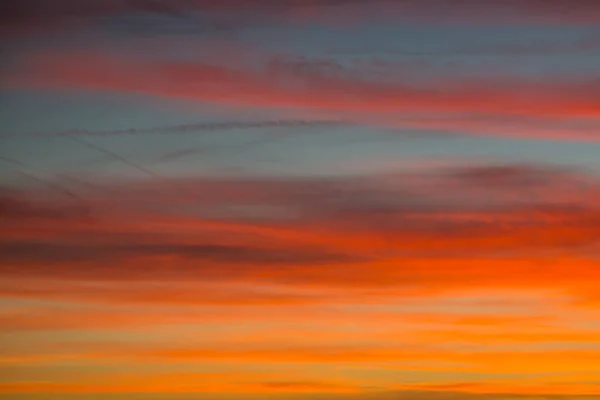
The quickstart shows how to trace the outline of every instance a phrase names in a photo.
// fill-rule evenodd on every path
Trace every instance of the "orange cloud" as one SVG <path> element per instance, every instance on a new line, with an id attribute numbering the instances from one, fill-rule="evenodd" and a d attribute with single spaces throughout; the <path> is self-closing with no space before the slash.
<path id="1" fill-rule="evenodd" d="M 121 195 L 92 201 L 97 218 L 93 224 L 78 219 L 64 202 L 41 209 L 24 199 L 4 203 L 9 217 L 0 242 L 3 275 L 24 283 L 18 287 L 3 285 L 3 295 L 116 301 L 149 302 L 167 301 L 182 304 L 270 304 L 309 304 L 329 299 L 321 293 L 310 295 L 281 291 L 206 288 L 202 294 L 176 286 L 151 287 L 152 282 L 175 283 L 198 278 L 207 283 L 240 282 L 288 287 L 334 288 L 355 291 L 377 289 L 383 292 L 397 288 L 406 296 L 461 290 L 472 285 L 488 288 L 526 288 L 559 290 L 581 299 L 596 299 L 591 282 L 599 274 L 593 248 L 600 233 L 600 213 L 595 204 L 599 187 L 594 178 L 572 171 L 529 166 L 475 167 L 435 171 L 351 178 L 293 179 L 252 178 L 245 180 L 202 180 L 180 183 L 189 189 L 195 201 L 164 189 L 163 183 L 150 182 L 113 187 Z M 64 294 L 43 284 L 57 279 L 147 285 L 148 290 L 129 290 L 126 286 L 100 287 L 71 285 Z M 172 216 L 167 212 L 177 204 L 193 205 L 207 215 Z M 252 213 L 253 206 L 264 209 L 260 216 Z M 272 218 L 267 215 L 271 209 L 276 211 Z"/>
<path id="2" fill-rule="evenodd" d="M 112 182 L 109 194 L 89 198 L 90 219 L 82 217 L 71 200 L 56 199 L 45 189 L 1 191 L 0 204 L 4 229 L 0 233 L 0 338 L 4 346 L 0 368 L 17 371 L 0 388 L 2 393 L 81 394 L 108 392 L 125 397 L 134 392 L 234 393 L 242 397 L 288 395 L 354 396 L 359 399 L 472 399 L 490 400 L 523 399 L 561 394 L 574 397 L 594 393 L 599 355 L 597 287 L 600 271 L 595 248 L 599 235 L 598 178 L 575 170 L 537 165 L 497 165 L 485 164 L 351 177 L 202 179 L 169 181 L 169 188 L 186 186 L 186 193 L 165 189 L 164 181 Z M 60 372 L 75 365 L 86 372 L 66 379 Z M 121 365 L 131 374 L 105 373 Z M 29 377 L 30 373 L 48 378 L 41 382 Z M 173 210 L 190 210 L 173 215 Z"/>

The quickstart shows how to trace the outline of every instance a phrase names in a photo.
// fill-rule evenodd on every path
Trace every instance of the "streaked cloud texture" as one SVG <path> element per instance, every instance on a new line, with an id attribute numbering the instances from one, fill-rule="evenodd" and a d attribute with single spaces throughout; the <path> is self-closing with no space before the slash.
<path id="1" fill-rule="evenodd" d="M 420 0 L 205 1 L 201 0 L 27 0 L 0 6 L 0 297 L 0 399 L 399 400 L 600 400 L 600 30 L 600 2 L 588 0 Z"/>

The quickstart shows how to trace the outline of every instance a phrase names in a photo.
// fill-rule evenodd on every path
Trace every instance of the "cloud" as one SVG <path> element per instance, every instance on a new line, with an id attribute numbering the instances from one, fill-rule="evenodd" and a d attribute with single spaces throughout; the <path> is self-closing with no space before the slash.
<path id="1" fill-rule="evenodd" d="M 115 130 L 91 130 L 83 129 L 55 132 L 35 132 L 19 133 L 19 136 L 41 136 L 45 137 L 62 136 L 72 137 L 87 136 L 139 135 L 144 134 L 180 134 L 206 132 L 214 132 L 234 130 L 254 129 L 285 128 L 301 128 L 305 129 L 341 125 L 345 122 L 341 121 L 331 120 L 308 120 L 292 119 L 286 120 L 280 119 L 278 120 L 246 121 L 222 121 L 210 123 L 203 123 L 157 127 L 151 128 L 134 128 Z M 5 136 L 9 133 L 3 133 Z"/>
<path id="2" fill-rule="evenodd" d="M 5 86 L 73 87 L 94 90 L 121 91 L 229 105 L 291 110 L 302 113 L 310 112 L 342 119 L 388 126 L 501 136 L 561 138 L 569 140 L 597 140 L 597 120 L 599 105 L 594 94 L 598 89 L 594 78 L 581 78 L 577 81 L 534 81 L 521 78 L 438 78 L 427 83 L 420 83 L 409 73 L 397 76 L 390 83 L 373 76 L 342 73 L 319 65 L 308 69 L 289 62 L 273 64 L 268 63 L 259 68 L 241 63 L 236 67 L 200 62 L 154 62 L 137 60 L 123 55 L 89 53 L 41 54 L 34 57 L 18 72 L 6 75 L 3 80 Z"/>
<path id="3" fill-rule="evenodd" d="M 257 264 L 280 265 L 312 265 L 364 261 L 359 258 L 341 254 L 337 255 L 325 252 L 288 248 L 257 248 L 239 245 L 203 244 L 169 244 L 165 243 L 113 245 L 97 245 L 49 243 L 28 241 L 4 241 L 0 246 L 0 258 L 6 265 L 37 263 L 42 263 L 46 266 L 54 264 L 90 262 L 97 263 L 116 263 L 130 257 L 142 258 L 179 257 L 190 260 L 196 260 L 208 263 L 213 262 L 231 265 L 253 265 Z M 234 272 L 223 267 L 211 271 L 204 270 L 203 274 L 210 275 L 214 273 L 228 275 Z M 139 271 L 142 275 L 148 275 L 149 270 Z M 237 269 L 239 274 L 242 270 Z"/>
<path id="4" fill-rule="evenodd" d="M 60 191 L 61 195 L 67 194 L 71 200 L 74 198 L 76 203 L 65 204 L 64 201 L 55 201 L 51 200 L 53 196 L 46 196 L 44 200 L 34 199 L 27 191 L 13 189 L 8 187 L 0 187 L 0 222 L 5 224 L 16 223 L 23 225 L 29 224 L 33 225 L 41 221 L 51 221 L 76 222 L 89 221 L 89 216 L 87 206 L 84 199 L 73 193 L 71 197 L 71 192 L 60 185 L 56 186 L 52 181 L 40 180 L 44 184 L 48 184 L 49 188 Z"/>
<path id="5" fill-rule="evenodd" d="M 0 188 L 0 338 L 2 342 L 0 397 L 87 398 L 130 398 L 361 400 L 593 400 L 597 395 L 599 282 L 600 179 L 586 171 L 555 165 L 482 162 L 442 163 L 355 176 L 205 176 L 183 178 L 162 176 L 113 152 L 88 145 L 144 173 L 146 179 L 127 179 L 122 176 L 87 185 L 84 197 L 72 181 L 29 175 L 26 189 Z M 382 65 L 353 68 L 333 60 L 272 56 L 236 62 L 214 54 L 208 62 L 141 60 L 125 54 L 90 52 L 38 54 L 16 74 L 3 74 L 2 85 L 43 88 L 121 91 L 219 104 L 277 109 L 284 105 L 296 119 L 204 123 L 148 129 L 58 132 L 74 135 L 176 134 L 276 127 L 312 128 L 328 118 L 376 125 L 483 135 L 598 140 L 598 87 L 594 77 L 557 80 L 492 77 L 486 80 L 445 76 L 426 82 L 415 79 L 419 65 Z M 195 22 L 214 19 L 229 29 L 271 23 L 335 23 L 345 18 L 468 24 L 506 22 L 580 24 L 597 19 L 597 4 L 583 1 L 572 13 L 560 8 L 566 1 L 348 1 L 220 1 L 26 0 L 6 7 L 0 25 L 25 32 L 93 25 L 109 30 L 148 21 Z M 520 55 L 532 49 L 508 46 L 488 50 Z M 143 33 L 163 32 L 151 24 Z M 82 203 L 94 219 L 83 216 Z"/>
<path id="6" fill-rule="evenodd" d="M 453 392 L 435 393 L 420 391 L 388 391 L 384 392 L 378 391 L 374 393 L 347 394 L 329 393 L 305 393 L 301 395 L 303 400 L 395 400 L 399 399 L 406 400 L 596 400 L 593 395 L 564 394 L 560 395 L 548 394 L 533 394 L 529 395 L 517 394 L 469 394 L 462 392 Z M 77 388 L 81 389 L 97 387 L 93 385 L 25 384 L 6 384 L 4 388 L 10 388 L 15 392 L 14 399 L 28 399 L 27 395 L 15 394 L 19 392 L 57 392 L 60 387 L 64 391 L 56 395 L 52 394 L 44 394 L 46 400 L 68 400 L 80 398 L 82 392 L 75 392 Z M 133 400 L 194 400 L 198 398 L 198 393 L 141 394 L 127 393 L 127 398 Z M 204 400 L 259 400 L 264 397 L 265 393 L 225 394 L 201 393 Z M 93 400 L 110 400 L 115 398 L 115 393 L 99 393 L 93 395 Z M 276 400 L 290 400 L 290 394 L 269 393 L 269 398 Z M 293 395 L 293 400 L 299 397 Z M 90 392 L 82 390 L 86 394 Z"/>
<path id="7" fill-rule="evenodd" d="M 577 53 L 594 50 L 600 47 L 600 39 L 597 34 L 590 34 L 577 40 L 565 43 L 547 42 L 523 43 L 514 43 L 510 42 L 497 44 L 487 43 L 483 45 L 463 45 L 446 50 L 426 51 L 403 49 L 392 46 L 382 46 L 374 45 L 367 48 L 356 45 L 335 48 L 331 49 L 330 55 L 363 56 L 392 56 L 415 57 L 426 57 L 426 59 L 417 61 L 422 67 L 427 66 L 429 62 L 441 57 L 477 57 L 486 56 L 509 57 L 520 57 Z M 376 69 L 380 72 L 392 72 L 403 64 L 391 61 L 359 59 L 357 63 L 364 67 Z"/>
<path id="8" fill-rule="evenodd" d="M 365 18 L 384 13 L 394 18 L 401 18 L 405 20 L 470 22 L 472 23 L 493 22 L 558 23 L 581 23 L 598 21 L 600 13 L 597 2 L 593 0 L 579 0 L 576 7 L 569 0 L 555 0 L 489 1 L 482 3 L 475 0 L 462 1 L 458 4 L 442 0 L 423 0 L 419 2 L 408 0 L 372 0 L 367 3 L 363 0 L 322 0 L 306 1 L 288 0 L 284 1 L 262 0 L 249 2 L 241 0 L 230 0 L 217 2 L 201 0 L 173 0 L 169 1 L 151 0 L 90 0 L 83 2 L 76 2 L 68 0 L 24 0 L 20 2 L 3 5 L 1 11 L 3 26 L 10 27 L 32 26 L 50 22 L 57 24 L 71 19 L 94 18 L 120 15 L 151 14 L 170 17 L 183 18 L 191 12 L 224 13 L 249 21 L 258 17 L 271 19 L 286 17 L 304 21 L 309 18 L 324 22 L 338 21 L 342 18 Z"/>
<path id="9" fill-rule="evenodd" d="M 124 358 L 132 357 L 149 362 L 160 360 L 171 362 L 196 362 L 200 360 L 216 360 L 246 362 L 300 363 L 315 364 L 323 363 L 333 365 L 347 363 L 397 363 L 397 371 L 402 371 L 403 364 L 409 364 L 417 360 L 421 363 L 445 363 L 460 370 L 465 368 L 473 372 L 480 371 L 492 371 L 499 373 L 535 372 L 540 373 L 572 373 L 589 371 L 595 367 L 594 361 L 600 355 L 597 350 L 532 350 L 520 349 L 516 351 L 499 347 L 475 351 L 465 348 L 456 347 L 452 348 L 435 343 L 423 344 L 413 344 L 410 349 L 397 348 L 401 343 L 393 345 L 369 345 L 345 344 L 337 345 L 332 343 L 299 346 L 293 345 L 233 345 L 226 343 L 212 347 L 174 346 L 161 346 L 160 348 L 144 346 L 130 347 L 127 352 L 117 348 L 107 355 L 120 355 Z M 518 390 L 512 391 L 503 385 L 493 385 L 497 387 L 489 392 L 518 393 Z M 466 392 L 482 392 L 480 388 L 475 387 Z M 522 365 L 515 361 L 515 357 L 523 360 Z M 408 386 L 397 383 L 403 390 Z M 439 385 L 438 390 L 449 389 Z M 417 389 L 421 385 L 410 385 Z"/>
<path id="10" fill-rule="evenodd" d="M 48 219 L 59 220 L 75 216 L 79 214 L 68 207 L 49 207 L 46 203 L 37 204 L 21 199 L 15 197 L 15 196 L 0 194 L 0 218 L 4 220 L 10 219 L 25 220 Z"/>
<path id="11" fill-rule="evenodd" d="M 0 293 L 5 300 L 45 300 L 44 304 L 15 301 L 13 306 L 4 306 L 0 316 L 2 333 L 66 330 L 94 331 L 135 330 L 150 327 L 161 329 L 172 326 L 186 329 L 190 335 L 203 329 L 203 340 L 237 345 L 250 340 L 254 343 L 353 343 L 367 336 L 380 344 L 395 343 L 400 339 L 415 344 L 445 343 L 458 346 L 485 341 L 501 346 L 518 346 L 526 348 L 561 345 L 565 347 L 593 345 L 597 336 L 597 330 L 576 327 L 572 324 L 594 317 L 593 313 L 556 299 L 552 293 L 534 296 L 527 301 L 526 291 L 507 290 L 500 292 L 518 298 L 513 305 L 492 306 L 472 293 L 403 297 L 395 291 L 379 293 L 341 290 L 331 287 L 322 290 L 292 289 L 283 285 L 261 285 L 230 281 L 225 283 L 191 281 L 187 282 L 120 282 L 68 281 L 57 279 L 29 279 L 17 278 L 9 284 L 0 285 Z M 240 324 L 244 329 L 211 332 L 204 330 L 207 325 L 224 325 Z M 349 330 L 354 321 L 360 321 L 360 329 Z M 389 305 L 403 304 L 397 311 Z M 448 312 L 448 304 L 454 305 L 455 311 Z M 327 324 L 326 330 L 322 325 L 325 320 Z M 358 302 L 362 305 L 348 307 Z"/>
<path id="12" fill-rule="evenodd" d="M 242 282 L 283 288 L 281 292 L 232 293 L 231 303 L 242 302 L 247 294 L 249 303 L 308 303 L 322 301 L 323 295 L 300 297 L 294 288 L 341 291 L 359 296 L 365 290 L 377 296 L 393 294 L 408 298 L 478 288 L 513 288 L 561 290 L 593 305 L 593 284 L 598 274 L 597 239 L 600 235 L 600 212 L 597 206 L 600 190 L 597 178 L 578 170 L 540 165 L 514 164 L 477 164 L 349 177 L 299 178 L 252 177 L 231 179 L 209 178 L 171 181 L 166 191 L 164 181 L 114 182 L 105 196 L 99 193 L 90 201 L 94 224 L 75 220 L 32 219 L 29 215 L 6 219 L 0 238 L 0 272 L 5 278 L 30 280 L 20 290 L 4 288 L 5 296 L 60 297 L 59 291 L 42 288 L 56 279 L 71 281 L 122 283 L 163 281 L 176 285 L 188 281 L 213 283 Z M 68 289 L 79 299 L 115 301 L 152 302 L 162 293 L 181 303 L 224 304 L 226 295 L 221 290 L 204 296 L 167 287 L 140 293 L 126 290 Z M 186 187 L 185 195 L 172 189 L 173 185 Z M 45 197 L 39 188 L 30 195 Z"/>
<path id="13" fill-rule="evenodd" d="M 273 230 L 311 227 L 315 229 L 375 234 L 379 232 L 436 235 L 436 231 L 447 233 L 446 228 L 459 234 L 462 229 L 492 234 L 501 232 L 509 226 L 516 231 L 560 225 L 564 228 L 594 226 L 595 200 L 600 194 L 600 189 L 597 177 L 573 169 L 541 165 L 515 164 L 457 164 L 443 167 L 411 171 L 401 171 L 353 177 L 293 178 L 266 177 L 181 179 L 173 178 L 166 182 L 155 180 L 113 183 L 105 196 L 99 193 L 90 201 L 100 203 L 107 210 L 124 210 L 135 214 L 135 208 L 142 214 L 154 209 L 154 218 L 165 216 L 179 220 L 171 210 L 174 205 L 183 211 L 179 214 L 191 217 L 188 221 L 200 228 L 210 220 L 233 224 L 230 229 L 259 229 L 271 226 Z M 183 253 L 192 254 L 194 249 L 180 248 Z M 117 252 L 126 253 L 135 249 L 123 248 Z M 173 187 L 186 188 L 176 192 Z"/>

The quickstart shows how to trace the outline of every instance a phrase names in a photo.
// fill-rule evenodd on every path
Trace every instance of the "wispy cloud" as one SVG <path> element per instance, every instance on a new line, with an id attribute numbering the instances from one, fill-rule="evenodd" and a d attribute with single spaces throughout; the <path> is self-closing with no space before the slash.
<path id="1" fill-rule="evenodd" d="M 20 136 L 41 136 L 45 137 L 62 136 L 72 137 L 87 136 L 137 135 L 140 134 L 188 134 L 209 132 L 250 129 L 289 128 L 302 128 L 306 129 L 342 125 L 345 121 L 337 120 L 309 120 L 293 119 L 285 120 L 244 121 L 224 121 L 168 126 L 164 126 L 149 128 L 134 128 L 114 130 L 100 131 L 84 129 L 63 131 L 59 132 L 33 132 L 19 133 Z M 4 132 L 3 135 L 9 135 L 9 132 Z"/>
<path id="2" fill-rule="evenodd" d="M 63 21 L 72 18 L 91 18 L 125 14 L 148 13 L 181 18 L 191 12 L 226 12 L 249 19 L 259 16 L 301 16 L 305 18 L 315 12 L 328 13 L 341 11 L 353 14 L 354 19 L 371 15 L 375 12 L 385 12 L 397 18 L 420 20 L 452 20 L 479 23 L 483 21 L 542 22 L 560 22 L 564 23 L 589 22 L 597 21 L 599 14 L 597 3 L 592 0 L 579 0 L 576 6 L 567 0 L 557 0 L 489 1 L 484 4 L 475 0 L 463 1 L 457 4 L 441 0 L 425 0 L 418 2 L 407 0 L 378 0 L 366 2 L 362 0 L 327 0 L 303 1 L 291 0 L 283 1 L 261 0 L 250 3 L 238 0 L 232 0 L 217 2 L 198 0 L 176 0 L 167 2 L 152 0 L 133 1 L 129 0 L 93 0 L 82 3 L 65 0 L 52 1 L 44 0 L 28 0 L 3 6 L 3 20 L 6 26 L 16 26 L 33 25 L 45 21 Z"/>
<path id="3" fill-rule="evenodd" d="M 49 54 L 37 56 L 21 72 L 5 76 L 4 85 L 82 88 L 92 90 L 129 92 L 220 104 L 314 113 L 354 121 L 405 127 L 500 136 L 562 138 L 573 140 L 596 140 L 598 105 L 593 94 L 596 90 L 594 77 L 547 81 L 513 77 L 479 78 L 440 77 L 426 83 L 421 82 L 410 73 L 398 76 L 390 81 L 383 81 L 374 76 L 363 76 L 321 68 L 299 69 L 295 63 L 266 63 L 260 68 L 241 65 L 237 67 L 201 62 L 145 62 L 122 56 L 88 53 L 82 54 Z M 224 129 L 232 126 L 207 126 L 192 129 Z M 270 125 L 266 122 L 258 125 Z"/>
<path id="4" fill-rule="evenodd" d="M 380 400 L 597 400 L 599 391 L 600 325 L 600 177 L 594 151 L 600 138 L 600 109 L 597 64 L 599 5 L 597 0 L 254 0 L 27 0 L 0 5 L 0 47 L 7 49 L 0 75 L 2 105 L 0 218 L 0 397 L 33 399 Z M 99 157 L 111 164 L 99 166 L 89 159 Z M 410 136 L 416 140 L 374 142 Z"/>
<path id="5" fill-rule="evenodd" d="M 259 284 L 358 290 L 406 290 L 407 295 L 459 290 L 474 286 L 486 287 L 561 288 L 593 303 L 595 298 L 590 291 L 590 279 L 597 275 L 595 253 L 600 214 L 596 204 L 600 188 L 595 178 L 574 170 L 528 165 L 495 165 L 491 164 L 345 178 L 286 179 L 265 177 L 176 181 L 188 189 L 186 196 L 165 188 L 163 183 L 155 180 L 114 184 L 110 193 L 94 198 L 96 222 L 92 225 L 65 218 L 57 226 L 55 212 L 50 217 L 31 212 L 5 220 L 6 229 L 0 245 L 3 276 L 55 279 L 122 282 L 202 280 L 206 282 L 244 281 Z M 6 206 L 11 209 L 30 209 L 16 200 Z"/>

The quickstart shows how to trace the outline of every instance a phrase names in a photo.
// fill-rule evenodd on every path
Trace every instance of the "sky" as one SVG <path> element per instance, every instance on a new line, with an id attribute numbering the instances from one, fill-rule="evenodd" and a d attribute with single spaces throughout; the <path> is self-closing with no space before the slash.
<path id="1" fill-rule="evenodd" d="M 164 0 L 22 0 L 0 5 L 0 399 L 42 400 L 600 400 L 600 18 L 598 0 Z"/>

